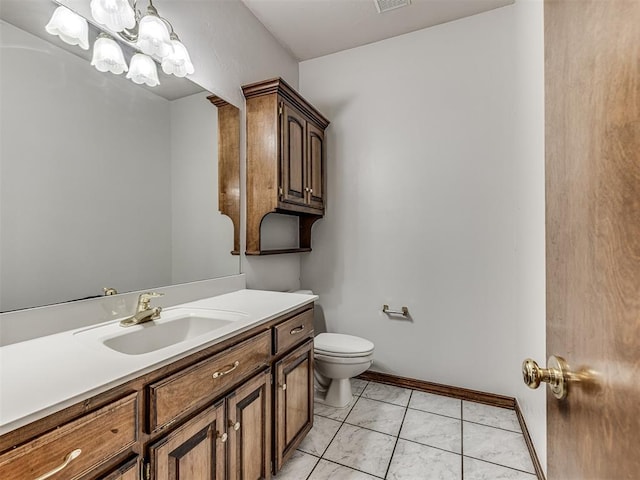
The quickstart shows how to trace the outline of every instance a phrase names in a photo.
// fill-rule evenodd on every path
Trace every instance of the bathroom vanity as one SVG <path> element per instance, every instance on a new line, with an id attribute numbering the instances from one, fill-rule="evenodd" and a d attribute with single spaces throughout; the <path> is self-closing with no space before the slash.
<path id="1" fill-rule="evenodd" d="M 6 346 L 2 350 L 2 421 L 0 441 L 0 479 L 202 479 L 262 479 L 278 471 L 313 426 L 313 296 L 261 291 L 242 290 L 165 309 L 159 321 L 125 328 L 115 321 Z M 164 343 L 146 342 L 145 336 L 159 330 Z M 208 320 L 218 319 L 215 328 L 207 330 Z M 174 326 L 188 324 L 186 330 Z"/>

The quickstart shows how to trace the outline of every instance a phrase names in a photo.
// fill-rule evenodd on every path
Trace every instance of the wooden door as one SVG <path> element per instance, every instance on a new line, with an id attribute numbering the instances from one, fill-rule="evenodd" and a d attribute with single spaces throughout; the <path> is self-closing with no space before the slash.
<path id="1" fill-rule="evenodd" d="M 149 448 L 152 476 L 153 480 L 225 480 L 225 469 L 226 465 L 225 450 L 226 437 L 224 436 L 226 427 L 224 401 L 221 401 L 203 412 L 176 430 L 161 439 Z"/>
<path id="2" fill-rule="evenodd" d="M 228 416 L 229 480 L 248 480 L 269 479 L 271 468 L 270 460 L 271 450 L 271 398 L 270 394 L 271 380 L 271 372 L 267 370 L 241 386 L 227 398 L 228 410 Z"/>
<path id="3" fill-rule="evenodd" d="M 304 116 L 296 109 L 284 102 L 283 101 L 282 106 L 281 124 L 282 132 L 281 165 L 280 166 L 283 192 L 282 192 L 281 201 L 299 205 L 306 205 L 306 191 L 305 166 L 306 158 L 305 137 L 306 121 Z"/>
<path id="4" fill-rule="evenodd" d="M 637 479 L 640 475 L 640 0 L 546 0 L 544 13 L 545 29 L 547 294 L 547 354 L 564 356 L 579 382 L 570 382 L 567 399 L 559 400 L 548 394 L 548 480 L 612 480 Z"/>
<path id="5" fill-rule="evenodd" d="M 313 426 L 313 340 L 311 339 L 275 364 L 274 398 L 275 406 L 275 471 L 277 472 L 288 459 Z"/>
<path id="6" fill-rule="evenodd" d="M 308 202 L 310 206 L 319 210 L 323 210 L 325 201 L 325 154 L 324 131 L 308 121 L 306 133 L 307 155 L 307 184 L 309 188 Z"/>

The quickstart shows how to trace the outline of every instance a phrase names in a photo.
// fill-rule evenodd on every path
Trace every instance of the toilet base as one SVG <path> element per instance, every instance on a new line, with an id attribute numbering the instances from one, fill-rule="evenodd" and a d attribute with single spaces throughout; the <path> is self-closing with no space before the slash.
<path id="1" fill-rule="evenodd" d="M 321 403 L 337 408 L 344 408 L 350 403 L 353 398 L 351 387 L 350 377 L 345 379 L 333 379 L 324 396 L 324 401 Z"/>

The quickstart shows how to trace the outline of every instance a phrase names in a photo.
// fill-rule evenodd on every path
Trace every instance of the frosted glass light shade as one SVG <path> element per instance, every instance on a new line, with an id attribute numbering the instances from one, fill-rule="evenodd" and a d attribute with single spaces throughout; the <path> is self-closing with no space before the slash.
<path id="1" fill-rule="evenodd" d="M 99 36 L 94 43 L 93 55 L 91 63 L 98 70 L 102 72 L 111 72 L 115 74 L 120 74 L 128 70 L 121 48 L 115 40 L 106 36 Z"/>
<path id="2" fill-rule="evenodd" d="M 128 0 L 91 0 L 90 6 L 92 15 L 97 22 L 116 32 L 135 27 L 135 13 Z"/>
<path id="3" fill-rule="evenodd" d="M 136 45 L 142 52 L 148 55 L 158 55 L 161 59 L 172 53 L 173 47 L 170 41 L 169 32 L 164 22 L 157 15 L 147 14 L 140 21 L 138 33 L 138 38 Z"/>
<path id="4" fill-rule="evenodd" d="M 132 57 L 130 64 L 130 69 L 125 78 L 131 79 L 135 84 L 145 84 L 152 87 L 159 85 L 159 81 L 155 62 L 148 56 L 138 53 Z"/>
<path id="5" fill-rule="evenodd" d="M 49 22 L 44 29 L 50 34 L 59 36 L 65 43 L 72 45 L 78 45 L 83 49 L 88 50 L 89 46 L 88 41 L 88 25 L 85 19 L 67 8 L 63 6 L 59 6 L 54 12 Z"/>
<path id="6" fill-rule="evenodd" d="M 178 77 L 183 77 L 189 74 L 194 74 L 194 68 L 187 50 L 185 46 L 177 39 L 172 39 L 171 43 L 173 47 L 173 52 L 162 59 L 161 67 L 166 74 L 172 74 Z"/>

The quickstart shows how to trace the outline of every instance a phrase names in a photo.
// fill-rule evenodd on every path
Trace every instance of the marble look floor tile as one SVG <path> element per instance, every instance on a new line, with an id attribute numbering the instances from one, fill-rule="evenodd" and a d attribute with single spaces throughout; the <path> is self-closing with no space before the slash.
<path id="1" fill-rule="evenodd" d="M 465 455 L 478 459 L 524 471 L 534 473 L 533 464 L 522 434 L 501 429 L 463 421 L 463 446 Z"/>
<path id="2" fill-rule="evenodd" d="M 307 478 L 318 462 L 319 458 L 300 451 L 295 451 L 289 460 L 285 464 L 278 474 L 272 477 L 275 480 L 302 480 Z"/>
<path id="3" fill-rule="evenodd" d="M 413 391 L 409 405 L 410 408 L 456 418 L 461 418 L 461 400 L 449 397 L 417 391 Z"/>
<path id="4" fill-rule="evenodd" d="M 352 390 L 353 395 L 361 395 L 364 389 L 367 385 L 369 383 L 368 381 L 356 378 L 352 378 L 351 380 L 351 384 Z"/>
<path id="5" fill-rule="evenodd" d="M 333 419 L 341 422 L 345 420 L 348 415 L 359 397 L 354 397 L 352 401 L 344 408 L 337 408 L 322 404 L 318 402 L 314 402 L 314 414 L 320 416 Z"/>
<path id="6" fill-rule="evenodd" d="M 324 460 L 320 460 L 312 475 L 309 478 L 309 480 L 374 480 L 377 478 L 365 473 L 340 465 Z"/>
<path id="7" fill-rule="evenodd" d="M 372 382 L 369 382 L 362 393 L 363 397 L 395 404 L 407 407 L 411 393 L 411 390 L 399 387 Z"/>
<path id="8" fill-rule="evenodd" d="M 383 477 L 389 464 L 396 441 L 395 437 L 343 423 L 336 436 L 325 453 L 324 458 L 341 464 L 376 476 Z"/>
<path id="9" fill-rule="evenodd" d="M 461 480 L 462 476 L 461 469 L 461 459 L 460 455 L 400 439 L 397 443 L 386 479 L 393 480 Z"/>
<path id="10" fill-rule="evenodd" d="M 417 442 L 426 445 L 446 450 L 455 453 L 461 453 L 461 420 L 421 411 L 408 409 L 400 433 L 400 438 Z"/>
<path id="11" fill-rule="evenodd" d="M 338 430 L 340 428 L 341 422 L 328 418 L 316 415 L 315 414 L 313 427 L 298 448 L 298 449 L 319 457 L 322 456 L 328 446 Z"/>
<path id="12" fill-rule="evenodd" d="M 464 480 L 537 480 L 536 475 L 527 473 L 509 468 L 466 457 L 464 457 L 463 462 Z"/>
<path id="13" fill-rule="evenodd" d="M 463 414 L 463 420 L 505 429 L 520 433 L 521 429 L 517 416 L 514 410 L 507 409 L 473 402 L 464 401 L 462 410 Z"/>
<path id="14" fill-rule="evenodd" d="M 405 407 L 361 397 L 356 403 L 345 421 L 350 424 L 367 428 L 383 433 L 397 436 L 400 430 L 405 412 Z"/>

